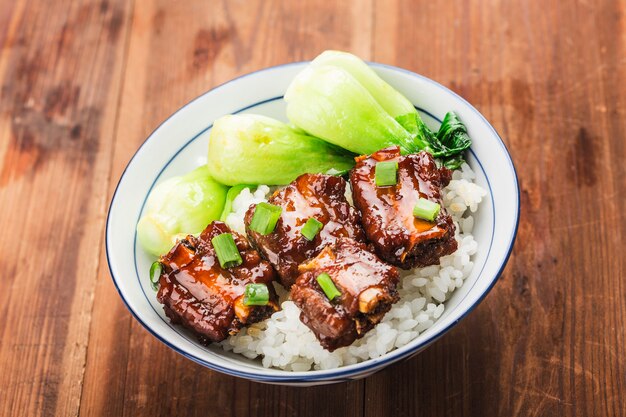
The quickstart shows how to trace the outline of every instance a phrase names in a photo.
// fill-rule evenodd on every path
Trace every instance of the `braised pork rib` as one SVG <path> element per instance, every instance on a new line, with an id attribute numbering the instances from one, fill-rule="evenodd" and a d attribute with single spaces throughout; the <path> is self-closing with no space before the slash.
<path id="1" fill-rule="evenodd" d="M 349 238 L 340 238 L 335 243 L 324 248 L 316 257 L 300 266 L 300 274 L 291 290 L 291 298 L 301 310 L 300 320 L 313 331 L 323 347 L 331 351 L 340 347 L 349 345 L 356 339 L 361 337 L 382 319 L 384 315 L 399 298 L 396 288 L 399 278 L 398 272 L 396 268 L 381 261 L 361 243 Z M 328 274 L 341 295 L 330 300 L 316 279 L 322 274 Z"/>
<path id="2" fill-rule="evenodd" d="M 289 289 L 298 275 L 298 265 L 314 257 L 325 247 L 334 243 L 339 237 L 349 237 L 364 243 L 365 236 L 361 227 L 359 213 L 347 202 L 345 195 L 347 182 L 342 177 L 319 174 L 303 174 L 290 184 L 275 193 L 268 202 L 283 209 L 273 232 L 263 235 L 249 228 L 257 205 L 252 205 L 248 210 L 245 217 L 246 230 L 252 244 L 274 267 L 280 278 L 280 282 Z M 314 218 L 324 225 L 312 241 L 308 239 L 300 232 L 309 218 Z"/>
<path id="3" fill-rule="evenodd" d="M 457 248 L 455 237 L 455 227 L 452 219 L 443 206 L 442 202 L 441 189 L 449 183 L 451 178 L 451 171 L 444 167 L 439 168 L 431 155 L 423 151 L 419 153 L 402 156 L 398 147 L 391 147 L 379 151 L 369 156 L 357 157 L 357 164 L 350 174 L 354 203 L 361 214 L 363 227 L 368 240 L 374 245 L 376 252 L 383 260 L 405 269 L 438 264 L 440 257 L 454 252 Z M 376 163 L 384 161 L 398 161 L 397 184 L 390 186 L 377 186 L 375 182 L 375 173 Z M 413 210 L 420 197 L 440 204 L 441 208 L 438 215 L 433 222 L 414 217 Z"/>
<path id="4" fill-rule="evenodd" d="M 273 312 L 278 310 L 278 301 L 272 282 L 275 278 L 275 272 L 269 263 L 261 258 L 257 251 L 253 250 L 244 237 L 230 230 L 225 223 L 214 221 L 197 238 L 191 235 L 178 242 L 169 253 L 161 257 L 160 262 L 164 265 L 159 281 L 158 301 L 164 305 L 165 313 L 173 323 L 180 324 L 194 331 L 202 343 L 218 342 L 235 333 L 242 327 L 268 318 Z M 211 241 L 214 237 L 224 233 L 231 233 L 243 261 L 241 265 L 226 269 L 221 267 Z M 266 284 L 270 295 L 269 304 L 262 306 L 248 306 L 244 304 L 244 295 L 245 285 L 254 283 Z"/>

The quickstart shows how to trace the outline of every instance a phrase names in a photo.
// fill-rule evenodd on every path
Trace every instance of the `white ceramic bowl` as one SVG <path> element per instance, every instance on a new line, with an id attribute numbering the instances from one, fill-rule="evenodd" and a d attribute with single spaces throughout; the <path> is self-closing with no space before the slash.
<path id="1" fill-rule="evenodd" d="M 138 321 L 159 340 L 182 355 L 208 368 L 232 375 L 262 382 L 297 385 L 316 385 L 365 377 L 395 362 L 415 355 L 447 332 L 477 305 L 491 289 L 507 262 L 516 234 L 519 217 L 519 192 L 515 169 L 506 148 L 494 129 L 478 111 L 461 97 L 436 82 L 406 70 L 379 64 L 370 64 L 382 78 L 408 97 L 420 111 L 426 123 L 435 129 L 447 111 L 454 110 L 465 123 L 473 142 L 467 161 L 477 174 L 477 182 L 489 192 L 475 217 L 474 235 L 478 245 L 473 272 L 446 303 L 445 313 L 428 329 L 407 345 L 375 359 L 333 370 L 294 372 L 263 368 L 259 361 L 253 361 L 215 346 L 207 347 L 200 345 L 192 335 L 180 327 L 171 325 L 149 284 L 148 273 L 152 259 L 138 245 L 135 230 L 147 197 L 156 183 L 172 176 L 184 173 L 206 162 L 208 134 L 214 120 L 226 114 L 243 113 L 258 113 L 286 121 L 283 95 L 292 79 L 308 63 L 302 62 L 269 68 L 246 75 L 226 83 L 193 100 L 160 125 L 140 147 L 124 171 L 112 199 L 107 221 L 106 248 L 109 267 L 115 285 L 125 304 Z"/>

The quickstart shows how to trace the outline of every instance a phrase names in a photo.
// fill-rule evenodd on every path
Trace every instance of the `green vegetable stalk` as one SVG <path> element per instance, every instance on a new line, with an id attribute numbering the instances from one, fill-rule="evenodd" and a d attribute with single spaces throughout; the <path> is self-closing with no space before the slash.
<path id="1" fill-rule="evenodd" d="M 327 65 L 333 66 L 342 69 L 350 74 L 359 83 L 363 86 L 383 109 L 387 113 L 394 119 L 403 118 L 412 114 L 417 115 L 416 109 L 408 99 L 379 77 L 373 69 L 367 65 L 364 61 L 352 54 L 340 51 L 326 50 L 311 62 L 311 67 L 319 67 Z M 401 125 L 411 131 L 412 126 L 406 126 L 399 120 Z"/>
<path id="2" fill-rule="evenodd" d="M 304 130 L 329 142 L 359 154 L 368 154 L 389 146 L 399 145 L 403 154 L 424 150 L 441 159 L 443 164 L 452 168 L 458 168 L 463 161 L 461 153 L 471 145 L 471 141 L 463 124 L 453 112 L 447 114 L 438 133 L 434 133 L 427 127 L 410 101 L 382 79 L 362 60 L 349 53 L 337 51 L 325 51 L 312 61 L 310 65 L 297 76 L 289 87 L 285 96 L 287 103 L 287 114 L 292 123 Z"/>
<path id="3" fill-rule="evenodd" d="M 215 121 L 209 137 L 208 168 L 211 176 L 221 183 L 229 185 L 252 184 L 284 185 L 289 183 L 302 173 L 331 173 L 338 174 L 348 171 L 354 164 L 353 156 L 346 151 L 274 119 L 260 115 L 242 114 L 225 116 Z"/>
<path id="4" fill-rule="evenodd" d="M 159 184 L 153 189 L 148 198 L 143 216 L 137 226 L 138 239 L 143 248 L 152 255 L 159 256 L 170 250 L 177 240 L 190 234 L 200 233 L 211 221 L 219 219 L 223 209 L 228 188 L 212 179 L 206 166 L 202 166 L 185 175 L 171 178 Z"/>
<path id="5" fill-rule="evenodd" d="M 289 87 L 284 97 L 287 104 L 287 116 L 293 124 L 311 134 L 343 148 L 359 154 L 370 154 L 388 146 L 399 145 L 403 153 L 410 153 L 417 150 L 414 144 L 414 136 L 408 131 L 376 101 L 373 95 L 348 72 L 341 68 L 329 65 L 311 65 L 297 75 Z"/>
<path id="6" fill-rule="evenodd" d="M 412 135 L 414 150 L 423 150 L 430 151 L 434 135 L 422 120 L 414 105 L 403 95 L 379 77 L 374 70 L 359 58 L 349 53 L 338 51 L 325 51 L 312 61 L 311 66 L 331 65 L 343 69 L 352 75 L 374 98 L 381 107 Z"/>

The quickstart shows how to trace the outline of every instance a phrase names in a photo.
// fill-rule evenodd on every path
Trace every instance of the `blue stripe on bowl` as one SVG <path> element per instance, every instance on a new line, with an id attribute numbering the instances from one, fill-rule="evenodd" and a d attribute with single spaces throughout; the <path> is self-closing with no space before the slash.
<path id="1" fill-rule="evenodd" d="M 106 244 L 107 260 L 114 284 L 124 303 L 134 317 L 154 336 L 173 350 L 193 361 L 207 367 L 230 375 L 252 379 L 265 382 L 273 382 L 306 383 L 318 381 L 343 381 L 367 373 L 375 368 L 382 368 L 387 364 L 411 356 L 411 352 L 406 352 L 402 355 L 398 355 L 398 350 L 392 351 L 380 358 L 368 360 L 349 367 L 323 371 L 312 371 L 290 375 L 264 375 L 260 373 L 239 371 L 234 370 L 211 363 L 188 353 L 164 339 L 147 325 L 131 307 L 121 292 L 117 284 L 117 279 L 114 275 L 110 264 L 108 243 L 109 215 L 107 215 L 107 240 Z M 517 201 L 516 224 L 510 238 L 511 244 L 507 254 L 499 268 L 490 285 L 477 301 L 457 320 L 445 328 L 427 338 L 421 343 L 412 348 L 417 351 L 438 339 L 462 319 L 478 305 L 491 289 L 500 275 L 511 253 L 519 222 L 519 189 L 516 171 L 507 149 L 497 132 L 477 110 L 461 97 L 440 84 L 418 74 L 388 65 L 371 63 L 371 65 L 402 71 L 436 85 L 452 94 L 466 103 L 471 110 L 478 114 L 483 121 L 491 128 L 505 152 L 511 169 L 514 175 L 517 188 Z M 154 180 L 142 204 L 137 221 L 140 217 L 146 203 L 147 197 L 167 166 L 191 143 L 211 128 L 212 124 L 199 132 L 186 142 L 170 159 L 162 168 Z M 481 273 L 485 266 L 492 246 L 495 227 L 495 207 L 491 185 L 482 164 L 473 151 L 469 150 L 478 163 L 487 181 L 491 200 L 493 215 L 493 223 L 491 240 L 489 250 L 481 269 Z M 198 343 L 181 332 L 176 326 L 172 326 L 156 311 L 146 295 L 144 288 L 139 281 L 140 287 L 147 301 L 157 316 L 183 338 L 192 343 Z M 114 203 L 118 188 L 129 166 L 140 150 L 151 137 L 154 131 L 139 148 L 129 162 L 117 185 L 109 208 L 109 212 Z M 242 78 L 265 71 L 282 67 L 303 64 L 299 62 L 268 68 L 241 76 L 215 88 L 218 88 Z M 235 114 L 266 103 L 282 99 L 283 96 L 276 96 L 250 105 L 238 110 Z M 136 278 L 140 281 L 136 257 L 136 230 L 135 232 L 134 257 Z M 441 124 L 441 120 L 425 109 L 415 108 Z M 171 116 L 166 121 L 202 96 L 203 94 L 184 106 Z M 263 368 L 258 371 L 263 373 Z M 165 121 L 156 130 L 162 125 Z"/>

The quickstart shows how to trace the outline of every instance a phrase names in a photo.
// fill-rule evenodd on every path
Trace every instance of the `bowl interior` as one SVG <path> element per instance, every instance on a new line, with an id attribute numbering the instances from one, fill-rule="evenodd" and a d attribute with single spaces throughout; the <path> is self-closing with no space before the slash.
<path id="1" fill-rule="evenodd" d="M 138 150 L 122 176 L 111 205 L 107 226 L 107 255 L 114 282 L 129 309 L 144 326 L 161 340 L 182 354 L 206 366 L 235 375 L 262 380 L 324 380 L 353 376 L 385 365 L 414 353 L 439 337 L 474 307 L 492 286 L 504 265 L 513 242 L 517 224 L 518 202 L 517 183 L 514 170 L 507 152 L 494 130 L 480 114 L 465 101 L 440 85 L 415 74 L 392 67 L 373 65 L 382 78 L 404 93 L 416 106 L 427 124 L 436 129 L 447 110 L 455 110 L 466 124 L 474 142 L 467 161 L 477 174 L 476 182 L 488 191 L 475 217 L 473 234 L 479 245 L 477 254 L 473 258 L 475 265 L 471 275 L 446 303 L 446 310 L 437 322 L 406 346 L 376 359 L 334 370 L 299 373 L 263 368 L 260 363 L 223 350 L 218 346 L 205 347 L 197 343 L 194 336 L 181 327 L 170 325 L 149 284 L 148 271 L 154 259 L 143 251 L 137 242 L 135 230 L 149 192 L 159 181 L 185 173 L 206 162 L 208 136 L 214 120 L 224 114 L 239 113 L 257 113 L 285 121 L 285 103 L 282 97 L 291 79 L 306 63 L 297 63 L 265 70 L 234 80 L 207 93 L 185 106 L 159 127 Z"/>

